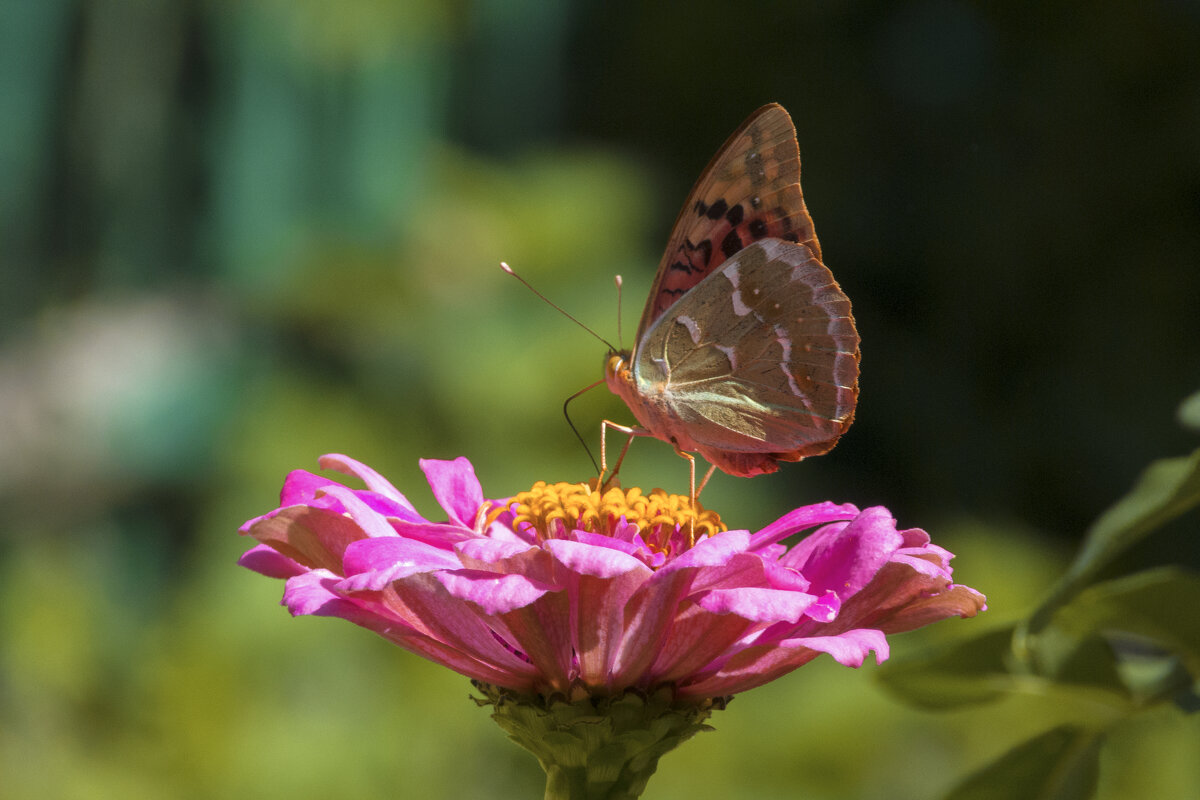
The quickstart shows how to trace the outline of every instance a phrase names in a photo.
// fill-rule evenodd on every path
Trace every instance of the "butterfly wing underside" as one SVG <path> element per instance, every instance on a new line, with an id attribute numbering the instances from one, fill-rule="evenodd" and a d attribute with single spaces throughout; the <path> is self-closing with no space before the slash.
<path id="1" fill-rule="evenodd" d="M 792 461 L 829 451 L 852 422 L 857 395 L 859 341 L 848 300 L 829 271 L 808 247 L 770 238 L 743 249 L 675 303 L 649 330 L 634 358 L 633 377 L 639 393 L 661 414 L 657 426 L 686 449 L 693 449 L 728 473 L 746 475 L 776 471 L 776 461 Z"/>
<path id="2" fill-rule="evenodd" d="M 733 133 L 710 162 L 691 191 L 673 227 L 638 328 L 637 341 L 667 309 L 733 255 L 752 242 L 770 237 L 807 245 L 818 261 L 822 254 L 800 187 L 800 158 L 794 127 L 788 113 L 776 103 L 759 108 Z"/>

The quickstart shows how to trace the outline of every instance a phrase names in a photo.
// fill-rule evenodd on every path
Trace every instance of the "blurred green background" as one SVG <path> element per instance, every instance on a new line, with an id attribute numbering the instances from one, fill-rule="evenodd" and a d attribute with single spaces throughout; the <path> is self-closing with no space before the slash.
<path id="1" fill-rule="evenodd" d="M 469 683 L 338 620 L 290 620 L 277 604 L 283 585 L 237 568 L 238 524 L 273 507 L 284 474 L 343 451 L 378 468 L 432 516 L 417 458 L 470 456 L 489 497 L 507 496 L 539 479 L 584 480 L 592 470 L 559 411 L 566 396 L 601 376 L 603 348 L 497 269 L 502 259 L 606 337 L 616 338 L 615 273 L 625 275 L 626 344 L 681 200 L 717 146 L 759 104 L 780 101 L 797 122 L 805 190 L 829 265 L 852 299 L 864 345 L 858 421 L 833 453 L 749 482 L 718 475 L 703 498 L 735 527 L 756 527 L 807 501 L 882 503 L 959 554 L 958 579 L 989 594 L 990 612 L 895 640 L 895 655 L 1022 615 L 1055 576 L 1089 521 L 1126 490 L 1147 461 L 1194 448 L 1174 418 L 1180 401 L 1200 386 L 1200 9 L 1197 0 L 1086 2 L 603 2 L 311 0 L 0 0 L 0 796 L 17 798 L 540 797 L 541 771 L 468 700 Z M 736 700 L 707 733 L 664 760 L 649 797 L 927 798 L 1053 718 L 1058 710 L 1031 700 L 942 716 L 910 710 L 887 699 L 866 674 L 819 662 Z M 1166 713 L 1116 744 L 1104 765 L 1104 797 L 1187 797 L 1200 783 L 1198 720 Z M 686 468 L 663 444 L 636 442 L 624 482 L 686 492 Z M 597 389 L 573 407 L 589 442 L 603 417 L 632 421 L 618 401 Z"/>

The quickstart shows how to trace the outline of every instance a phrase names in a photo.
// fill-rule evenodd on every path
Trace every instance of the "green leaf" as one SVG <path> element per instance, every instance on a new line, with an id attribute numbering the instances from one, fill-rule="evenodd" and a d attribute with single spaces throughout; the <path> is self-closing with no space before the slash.
<path id="1" fill-rule="evenodd" d="M 1153 661 L 1150 657 L 1156 650 L 1177 659 L 1194 681 L 1200 677 L 1200 615 L 1195 613 L 1200 607 L 1200 574 L 1176 568 L 1165 567 L 1145 571 L 1094 585 L 1083 591 L 1072 601 L 1059 609 L 1046 629 L 1031 642 L 1041 658 L 1045 656 L 1045 643 L 1056 639 L 1080 642 L 1103 636 L 1125 654 L 1124 664 L 1133 668 L 1140 664 L 1143 670 L 1124 671 L 1126 682 L 1144 696 L 1171 690 L 1171 685 L 1158 686 L 1153 672 L 1143 669 Z M 1191 680 L 1186 682 L 1176 690 L 1188 690 Z"/>
<path id="2" fill-rule="evenodd" d="M 1013 748 L 997 760 L 972 775 L 945 796 L 945 800 L 1084 800 L 1095 795 L 1099 771 L 1099 751 L 1104 738 L 1101 734 L 1072 726 L 1064 726 L 1049 731 Z"/>
<path id="3" fill-rule="evenodd" d="M 1005 664 L 1012 653 L 1013 626 L 1006 626 L 954 643 L 947 647 L 935 650 L 922 657 L 888 662 L 877 673 L 880 683 L 898 698 L 915 706 L 933 709 L 945 709 L 986 702 L 999 698 L 1010 689 L 1011 677 Z"/>
<path id="4" fill-rule="evenodd" d="M 1197 392 L 1186 399 L 1180 406 L 1177 413 L 1180 423 L 1185 427 L 1195 431 L 1200 431 L 1200 392 Z"/>
<path id="5" fill-rule="evenodd" d="M 1130 699 L 1129 690 L 1118 668 L 1118 659 L 1109 640 L 1096 631 L 1087 631 L 1078 636 L 1062 635 L 1052 627 L 1037 635 L 1034 662 L 1038 665 L 1039 673 L 1057 683 L 1074 686 L 1084 686 L 1113 693 L 1123 701 Z"/>
<path id="6" fill-rule="evenodd" d="M 1187 456 L 1153 462 L 1143 473 L 1132 491 L 1104 513 L 1092 526 L 1080 553 L 1067 573 L 1031 618 L 1027 628 L 1029 633 L 1036 633 L 1048 624 L 1055 610 L 1067 602 L 1119 555 L 1164 524 L 1200 504 L 1200 449 Z"/>

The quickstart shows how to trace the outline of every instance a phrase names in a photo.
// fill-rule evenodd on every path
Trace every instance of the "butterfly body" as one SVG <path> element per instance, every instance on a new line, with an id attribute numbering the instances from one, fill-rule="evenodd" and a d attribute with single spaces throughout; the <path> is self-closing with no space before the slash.
<path id="1" fill-rule="evenodd" d="M 701 456 L 730 475 L 750 476 L 777 471 L 779 461 L 794 461 L 829 451 L 852 422 L 857 396 L 859 349 L 850 303 L 820 259 L 820 248 L 799 187 L 799 154 L 791 119 L 778 104 L 757 110 L 723 146 L 694 187 L 674 227 L 640 323 L 633 351 L 609 354 L 604 375 L 610 389 L 624 400 L 646 433 Z"/>

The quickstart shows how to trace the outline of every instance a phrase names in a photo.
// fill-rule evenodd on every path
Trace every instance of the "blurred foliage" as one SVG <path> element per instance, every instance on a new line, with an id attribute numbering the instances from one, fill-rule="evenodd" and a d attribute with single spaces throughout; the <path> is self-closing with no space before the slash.
<path id="1" fill-rule="evenodd" d="M 1200 525 L 1200 452 L 1156 462 L 1146 470 L 1132 491 L 1098 519 L 1074 561 L 1028 618 L 883 669 L 883 683 L 901 697 L 919 706 L 944 710 L 1020 696 L 1036 697 L 1057 705 L 1067 722 L 1017 745 L 947 795 L 948 800 L 983 800 L 987 798 L 1032 797 L 1068 800 L 1094 797 L 1100 782 L 1103 754 L 1123 748 L 1117 734 L 1146 720 L 1170 730 L 1177 723 L 1190 722 L 1193 733 L 1200 734 L 1200 619 L 1200 560 L 1186 551 L 1166 564 L 1139 568 L 1137 559 L 1126 558 L 1137 547 L 1179 521 L 1192 539 Z M 1176 787 L 1142 783 L 1135 796 L 1170 796 Z"/>
<path id="2" fill-rule="evenodd" d="M 718 477 L 703 498 L 735 526 L 756 527 L 797 504 L 824 499 L 886 505 L 958 553 L 959 579 L 988 593 L 991 609 L 981 620 L 910 634 L 894 643 L 898 664 L 965 630 L 984 630 L 982 644 L 957 646 L 986 667 L 1055 583 L 1072 539 L 1155 458 L 1192 449 L 1200 341 L 1200 6 L 1195 0 L 979 4 L 965 1 L 668 3 L 222 0 L 0 0 L 0 561 L 0 779 L 5 797 L 419 796 L 536 797 L 539 770 L 467 700 L 467 682 L 337 622 L 289 622 L 275 606 L 281 587 L 235 568 L 237 524 L 269 508 L 285 472 L 340 451 L 370 463 L 407 491 L 422 484 L 417 458 L 470 456 L 490 496 L 508 495 L 540 479 L 584 479 L 591 467 L 559 415 L 564 397 L 599 377 L 604 347 L 542 305 L 495 266 L 502 259 L 611 340 L 616 337 L 614 273 L 626 275 L 625 318 L 634 319 L 679 202 L 723 138 L 761 102 L 781 101 L 798 123 L 806 191 L 830 265 L 852 299 L 865 345 L 858 422 L 833 453 L 750 482 Z M 1025 739 L 1041 754 L 1093 752 L 1068 736 L 1095 696 L 1052 702 L 999 687 L 1003 701 L 939 714 L 898 706 L 865 676 L 818 661 L 792 677 L 738 698 L 704 735 L 663 762 L 655 797 L 932 797 Z M 1094 572 L 1077 567 L 1052 621 L 1076 633 L 1148 612 L 1197 553 L 1194 523 L 1182 516 Z M 1157 704 L 1109 729 L 1098 753 L 1101 798 L 1196 796 L 1198 715 Z M 626 483 L 680 490 L 687 472 L 666 446 L 639 441 L 623 473 Z M 572 406 L 589 442 L 601 418 L 630 419 L 601 389 Z"/>

